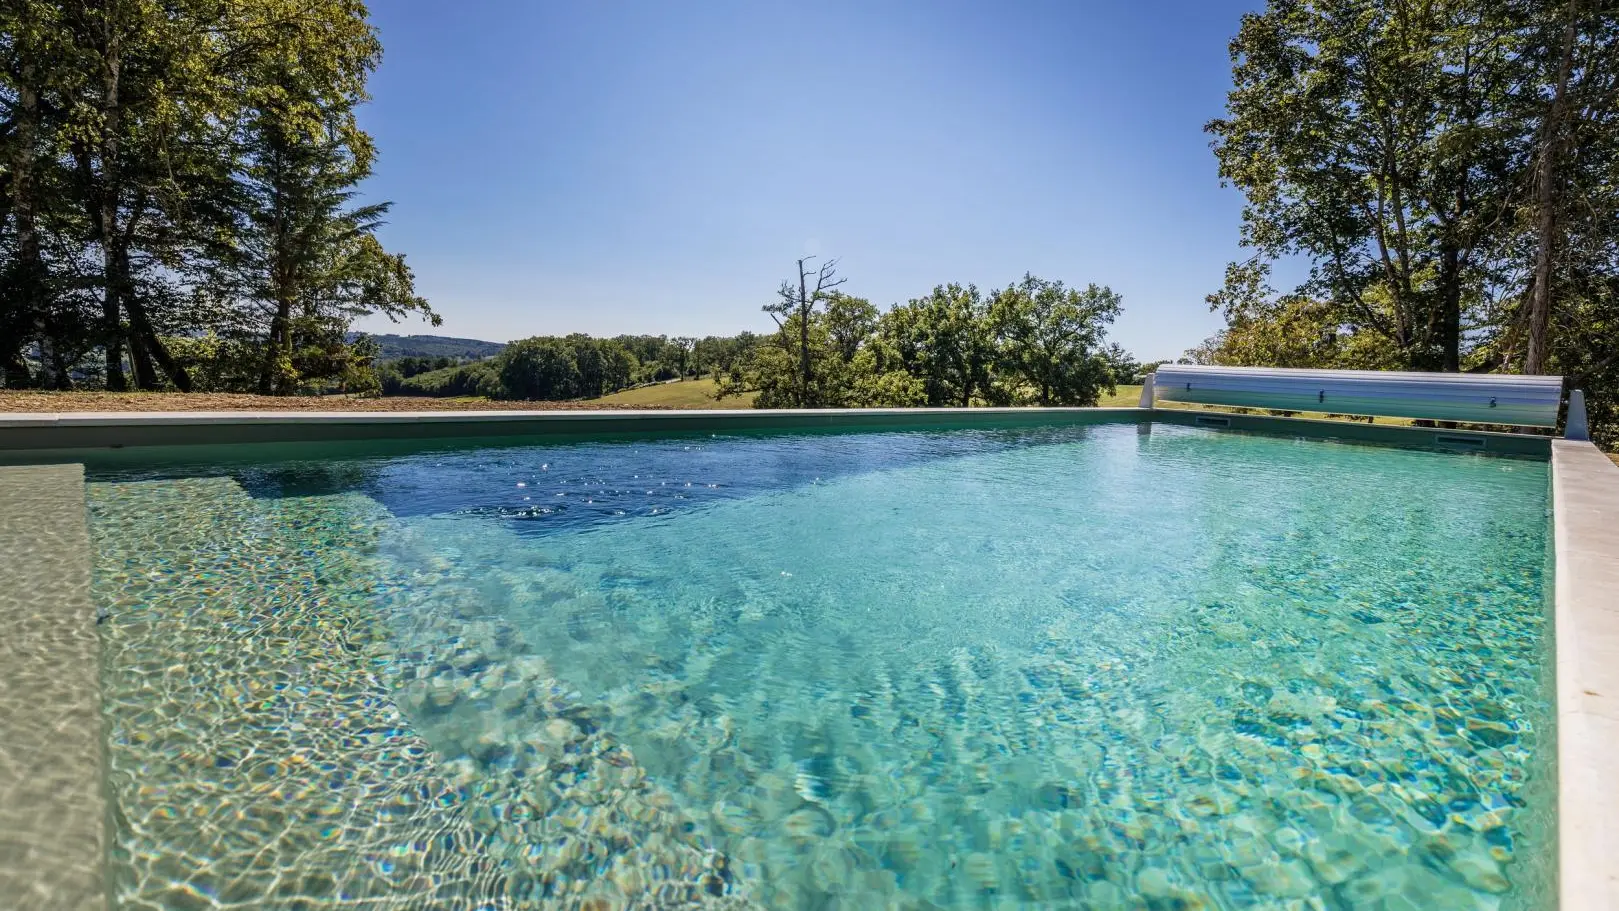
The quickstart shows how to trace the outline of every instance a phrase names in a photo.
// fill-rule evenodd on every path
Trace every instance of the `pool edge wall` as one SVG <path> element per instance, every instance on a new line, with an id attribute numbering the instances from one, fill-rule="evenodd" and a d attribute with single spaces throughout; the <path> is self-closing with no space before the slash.
<path id="1" fill-rule="evenodd" d="M 1154 408 L 1151 420 L 1157 423 L 1289 436 L 1320 440 L 1445 449 L 1451 451 L 1550 458 L 1552 438 L 1536 434 L 1471 431 L 1356 422 L 1167 408 Z"/>
<path id="2" fill-rule="evenodd" d="M 769 410 L 330 412 L 228 412 L 0 414 L 0 453 L 11 462 L 36 455 L 55 461 L 72 460 L 76 453 L 139 447 L 402 440 L 443 440 L 499 437 L 570 438 L 656 434 L 799 430 L 922 429 L 1111 423 L 1166 424 L 1396 446 L 1410 446 L 1550 458 L 1550 437 L 1531 434 L 1481 432 L 1165 408 L 964 408 Z"/>
<path id="3" fill-rule="evenodd" d="M 90 549 L 83 468 L 79 465 L 0 467 L 0 716 L 0 904 L 21 909 L 106 909 L 109 905 L 106 876 L 107 804 L 100 683 L 100 643 L 90 591 Z"/>
<path id="4" fill-rule="evenodd" d="M 1619 467 L 1589 442 L 1558 440 L 1552 444 L 1552 501 L 1555 548 L 1554 618 L 1557 706 L 1559 889 L 1561 911 L 1592 911 L 1619 908 L 1619 742 Z"/>
<path id="5" fill-rule="evenodd" d="M 270 443 L 507 437 L 530 436 L 538 438 L 747 431 L 998 427 L 1061 424 L 1136 423 L 1151 419 L 1151 411 L 1134 408 L 929 408 L 897 409 L 618 411 L 373 412 L 262 412 L 0 415 L 0 452 L 17 453 L 86 451 L 113 448 Z"/>

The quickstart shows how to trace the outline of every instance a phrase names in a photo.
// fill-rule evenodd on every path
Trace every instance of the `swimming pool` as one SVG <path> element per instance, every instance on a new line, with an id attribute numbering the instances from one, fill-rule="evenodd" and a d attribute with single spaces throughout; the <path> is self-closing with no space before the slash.
<path id="1" fill-rule="evenodd" d="M 1314 442 L 1180 427 L 1109 425 L 845 434 L 768 434 L 406 451 L 352 457 L 94 469 L 87 480 L 112 801 L 114 894 L 127 907 L 298 906 L 773 907 L 1552 907 L 1555 820 L 1548 580 L 1548 465 L 1543 461 Z"/>

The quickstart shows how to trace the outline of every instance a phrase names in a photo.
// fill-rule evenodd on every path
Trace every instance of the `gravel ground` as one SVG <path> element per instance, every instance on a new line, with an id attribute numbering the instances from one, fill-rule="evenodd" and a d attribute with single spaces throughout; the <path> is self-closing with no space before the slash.
<path id="1" fill-rule="evenodd" d="M 591 402 L 511 402 L 476 399 L 456 399 L 401 397 L 362 399 L 342 397 L 282 397 L 239 394 L 214 394 L 0 391 L 0 413 L 225 411 L 244 410 L 302 411 L 433 411 L 456 410 L 611 410 L 616 406 Z M 637 409 L 660 409 L 655 405 L 637 405 Z"/>

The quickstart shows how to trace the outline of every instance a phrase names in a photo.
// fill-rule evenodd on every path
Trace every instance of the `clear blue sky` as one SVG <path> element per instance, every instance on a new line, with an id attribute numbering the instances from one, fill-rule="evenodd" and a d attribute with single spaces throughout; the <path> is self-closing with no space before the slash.
<path id="1" fill-rule="evenodd" d="M 1123 294 L 1125 309 L 1111 336 L 1144 359 L 1176 356 L 1219 328 L 1203 301 L 1238 252 L 1239 195 L 1220 186 L 1202 124 L 1220 113 L 1229 81 L 1228 42 L 1250 1 L 1172 0 L 1163 3 L 826 0 L 819 2 L 536 2 L 532 0 L 386 0 L 370 4 L 386 50 L 362 118 L 381 151 L 367 194 L 395 203 L 383 241 L 410 258 L 421 291 L 445 318 L 440 333 L 498 340 L 566 332 L 707 335 L 770 327 L 760 308 L 806 252 L 837 257 L 851 292 L 885 307 L 948 281 L 1000 287 L 1028 272 L 1074 284 L 1103 283 Z M 365 322 L 372 331 L 426 332 L 422 323 Z"/>

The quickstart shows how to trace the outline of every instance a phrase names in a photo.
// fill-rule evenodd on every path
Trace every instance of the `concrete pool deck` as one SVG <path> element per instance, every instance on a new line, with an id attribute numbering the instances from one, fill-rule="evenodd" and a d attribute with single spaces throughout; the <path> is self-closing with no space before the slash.
<path id="1" fill-rule="evenodd" d="M 1557 658 L 1560 890 L 1563 911 L 1619 908 L 1619 467 L 1591 443 L 1559 440 L 1553 443 L 1553 514 L 1556 558 L 1554 631 Z"/>
<path id="2" fill-rule="evenodd" d="M 1619 468 L 1592 445 L 1527 434 L 1482 433 L 1168 409 L 886 409 L 812 411 L 482 412 L 361 413 L 267 412 L 0 415 L 0 462 L 65 464 L 0 468 L 0 622 L 9 634 L 0 644 L 0 896 L 30 896 L 29 908 L 105 907 L 102 730 L 97 672 L 99 643 L 88 593 L 89 547 L 85 529 L 82 464 L 126 448 L 516 437 L 556 440 L 621 435 L 814 430 L 1021 426 L 1044 424 L 1159 423 L 1382 445 L 1413 446 L 1549 458 L 1552 466 L 1556 570 L 1554 599 L 1558 725 L 1560 907 L 1568 911 L 1619 909 L 1619 666 Z"/>

